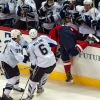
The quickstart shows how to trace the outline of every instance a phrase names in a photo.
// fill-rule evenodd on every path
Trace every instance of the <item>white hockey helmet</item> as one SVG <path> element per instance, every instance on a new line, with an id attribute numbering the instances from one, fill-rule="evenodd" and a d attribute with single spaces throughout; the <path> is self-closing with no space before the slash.
<path id="1" fill-rule="evenodd" d="M 18 35 L 21 35 L 21 32 L 19 30 L 15 29 L 14 28 L 11 32 L 11 38 L 17 38 Z"/>
<path id="2" fill-rule="evenodd" d="M 36 29 L 31 29 L 29 32 L 30 39 L 31 38 L 36 38 L 38 35 L 38 33 Z"/>
<path id="3" fill-rule="evenodd" d="M 91 0 L 84 0 L 83 3 L 84 4 L 88 4 L 92 5 L 93 1 Z"/>

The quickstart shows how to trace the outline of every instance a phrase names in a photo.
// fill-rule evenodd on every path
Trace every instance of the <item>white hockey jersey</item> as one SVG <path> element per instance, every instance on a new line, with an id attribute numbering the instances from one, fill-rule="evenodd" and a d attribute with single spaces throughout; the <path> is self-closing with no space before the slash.
<path id="1" fill-rule="evenodd" d="M 83 7 L 85 6 L 82 6 L 78 5 L 77 7 L 76 5 L 76 10 L 80 13 L 84 21 L 85 21 L 85 16 L 89 16 L 93 19 L 91 20 L 96 20 L 96 17 L 99 13 L 98 9 L 94 8 L 92 8 L 88 11 L 86 12 L 85 8 Z M 79 26 L 79 32 L 83 34 L 95 34 L 95 32 L 93 28 L 89 26 L 84 23 L 83 24 Z"/>
<path id="2" fill-rule="evenodd" d="M 53 3 L 55 4 L 46 10 L 44 6 L 46 2 L 45 0 L 43 3 L 42 1 L 42 6 L 40 7 L 44 10 L 42 11 L 46 11 L 45 17 L 53 15 L 54 16 L 55 15 L 59 15 L 60 10 L 61 8 L 60 4 L 59 4 L 56 2 Z M 54 27 L 55 23 L 53 22 L 49 23 L 43 23 L 43 27 L 48 30 L 52 29 Z M 58 20 L 58 22 L 59 22 L 59 21 Z"/>
<path id="3" fill-rule="evenodd" d="M 86 15 L 91 16 L 94 21 L 95 17 L 99 14 L 99 12 L 97 8 L 92 8 L 88 11 L 85 10 L 84 6 L 82 6 L 78 5 L 77 7 L 76 5 L 76 9 L 82 16 L 84 20 L 84 16 Z"/>
<path id="4" fill-rule="evenodd" d="M 28 5 L 32 7 L 32 12 L 29 12 L 34 15 L 34 18 L 28 18 L 27 21 L 38 21 L 38 17 L 36 5 L 34 1 L 35 0 L 18 0 L 17 3 L 16 10 L 16 14 L 19 9 L 19 5 L 22 11 L 22 6 L 24 5 Z M 24 16 L 20 16 L 20 20 L 25 21 L 26 21 L 26 17 Z"/>
<path id="5" fill-rule="evenodd" d="M 8 6 L 9 11 L 11 12 L 9 13 L 5 13 L 7 14 L 0 12 L 0 20 L 11 19 L 11 18 L 15 18 L 15 4 L 14 0 L 0 0 L 0 4 L 4 9 L 4 6 Z"/>
<path id="6" fill-rule="evenodd" d="M 42 68 L 46 68 L 50 66 L 51 66 L 56 63 L 56 60 L 54 55 L 52 51 L 51 50 L 50 45 L 49 47 L 49 43 L 57 45 L 56 41 L 53 40 L 46 36 L 42 36 L 38 37 L 35 39 L 30 43 L 29 44 L 27 48 L 27 53 L 29 54 L 30 62 L 33 64 L 31 65 L 36 65 Z"/>
<path id="7" fill-rule="evenodd" d="M 24 57 L 22 54 L 22 47 L 16 42 L 12 40 L 11 41 L 10 43 L 9 41 L 5 48 L 3 52 L 3 56 L 4 55 L 2 59 L 0 60 L 6 62 L 8 64 L 13 68 L 14 68 L 18 63 L 23 61 Z"/>

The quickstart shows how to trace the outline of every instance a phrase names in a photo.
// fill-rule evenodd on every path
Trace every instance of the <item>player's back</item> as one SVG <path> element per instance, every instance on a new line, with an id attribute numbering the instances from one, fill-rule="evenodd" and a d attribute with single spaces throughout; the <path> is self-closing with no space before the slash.
<path id="1" fill-rule="evenodd" d="M 16 42 L 12 40 L 10 40 L 12 41 L 8 43 L 5 48 L 3 53 L 4 55 L 2 62 L 3 61 L 7 63 L 12 67 L 14 67 L 20 62 L 23 60 L 22 51 L 22 47 Z"/>
<path id="2" fill-rule="evenodd" d="M 38 37 L 32 41 L 28 46 L 28 52 L 30 56 L 30 60 L 32 64 L 34 62 L 32 62 L 34 59 L 34 55 L 36 60 L 36 65 L 38 65 L 40 67 L 48 67 L 52 65 L 56 62 L 55 57 L 52 51 L 51 52 L 51 48 L 49 46 L 48 42 L 45 38 L 41 37 Z"/>

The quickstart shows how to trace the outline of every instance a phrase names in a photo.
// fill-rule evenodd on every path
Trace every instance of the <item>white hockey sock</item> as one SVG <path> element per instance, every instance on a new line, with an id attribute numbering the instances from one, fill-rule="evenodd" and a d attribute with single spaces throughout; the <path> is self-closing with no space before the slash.
<path id="1" fill-rule="evenodd" d="M 15 84 L 14 83 L 14 88 L 17 89 L 19 89 L 20 91 L 19 84 L 20 76 L 16 76 L 16 80 L 17 80 Z"/>
<path id="2" fill-rule="evenodd" d="M 9 95 L 11 91 L 12 90 L 5 89 L 4 92 L 5 95 L 8 96 L 9 96 Z"/>
<path id="3" fill-rule="evenodd" d="M 34 82 L 30 80 L 29 81 L 28 92 L 28 96 L 34 95 L 32 94 L 35 92 L 36 86 L 38 82 Z"/>
<path id="4" fill-rule="evenodd" d="M 9 96 L 10 93 L 13 87 L 16 82 L 16 77 L 14 77 L 9 79 L 8 80 L 8 81 L 5 87 L 4 92 L 5 95 Z"/>
<path id="5" fill-rule="evenodd" d="M 39 86 L 41 86 L 45 84 L 47 80 L 49 74 L 45 73 L 41 79 L 39 83 Z"/>

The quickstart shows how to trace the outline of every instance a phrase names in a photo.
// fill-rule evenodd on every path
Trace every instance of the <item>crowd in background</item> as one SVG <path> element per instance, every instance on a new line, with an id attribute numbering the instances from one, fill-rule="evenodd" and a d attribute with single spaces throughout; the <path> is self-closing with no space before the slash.
<path id="1" fill-rule="evenodd" d="M 100 2 L 98 2 L 98 6 L 96 8 L 95 5 L 95 1 L 89 0 L 85 0 L 81 2 L 80 0 L 48 0 L 44 1 L 44 0 L 40 1 L 36 0 L 37 1 L 31 0 L 0 0 L 0 26 L 2 26 L 14 28 L 11 32 L 11 41 L 8 42 L 2 54 L 3 55 L 1 60 L 2 66 L 3 71 L 4 69 L 4 74 L 7 80 L 8 80 L 6 84 L 5 88 L 3 88 L 3 93 L 1 98 L 0 96 L 0 100 L 13 100 L 13 98 L 9 95 L 12 89 L 24 93 L 24 89 L 19 87 L 20 79 L 20 73 L 18 67 L 18 63 L 21 62 L 25 63 L 30 60 L 31 66 L 31 71 L 29 80 L 28 95 L 26 99 L 22 99 L 23 95 L 22 94 L 21 100 L 30 100 L 33 98 L 36 87 L 37 87 L 37 93 L 41 93 L 45 91 L 44 90 L 43 86 L 46 82 L 49 74 L 53 71 L 59 58 L 61 58 L 63 62 L 64 67 L 66 76 L 66 82 L 70 82 L 74 80 L 71 74 L 71 63 L 70 59 L 75 57 L 76 56 L 81 52 L 90 44 L 95 42 L 96 43 L 100 43 Z M 29 35 L 32 40 L 32 42 L 28 43 L 28 41 L 24 39 L 21 33 L 18 29 L 27 30 L 29 30 Z M 27 51 L 27 55 L 23 55 L 23 47 Z M 82 43 L 77 43 L 77 39 L 82 40 L 83 40 Z M 38 36 L 38 33 L 47 34 L 43 36 Z M 38 2 L 42 2 L 40 4 L 36 3 Z M 50 38 L 46 35 L 49 34 Z"/>
<path id="2" fill-rule="evenodd" d="M 85 33 L 81 33 L 84 34 L 88 34 L 92 32 L 90 31 L 95 31 L 91 33 L 93 34 L 98 33 L 99 35 L 98 29 L 99 31 L 100 25 L 99 23 L 100 19 L 100 4 L 97 0 L 96 1 L 96 3 L 93 2 L 95 1 L 89 0 L 69 0 L 50 0 L 54 2 L 50 4 L 47 1 L 43 0 L 40 1 L 36 0 L 16 0 L 18 1 L 12 0 L 1 0 L 0 3 L 0 26 L 4 26 L 11 27 L 18 29 L 22 29 L 25 30 L 33 28 L 39 29 L 39 32 L 46 34 L 48 34 L 51 28 L 52 29 L 55 25 L 62 24 L 66 24 L 70 22 L 74 24 L 78 27 L 80 27 L 78 31 L 81 32 L 79 33 L 84 32 L 80 30 L 83 28 L 80 26 L 84 23 L 82 22 L 81 24 L 81 21 L 85 21 L 83 22 L 89 27 L 86 29 L 90 30 L 89 33 L 87 33 L 84 31 Z M 81 19 L 78 17 L 82 17 L 82 18 L 80 22 L 78 22 Z M 97 8 L 93 5 L 96 4 Z M 94 28 L 94 30 L 89 29 L 92 28 Z M 97 3 L 97 1 L 98 2 L 98 6 Z M 76 21 L 74 20 L 77 20 L 77 22 Z M 76 19 L 80 19 L 78 20 Z M 81 4 L 83 5 L 80 5 Z"/>
<path id="3" fill-rule="evenodd" d="M 0 3 L 0 26 L 12 27 L 13 28 L 19 29 L 28 30 L 32 28 L 38 29 L 40 33 L 49 34 L 49 31 L 55 26 L 59 24 L 69 25 L 69 22 L 71 25 L 69 26 L 77 27 L 78 32 L 80 33 L 78 37 L 80 39 L 84 40 L 87 35 L 87 34 L 91 33 L 92 34 L 96 34 L 98 38 L 100 34 L 100 3 L 98 0 L 94 1 L 90 0 L 53 0 L 46 0 L 48 1 L 42 0 L 41 1 L 35 0 L 16 0 L 18 1 L 12 0 L 1 0 Z M 49 1 L 51 2 L 48 2 Z"/>

